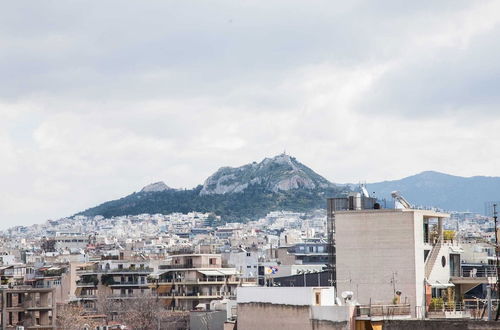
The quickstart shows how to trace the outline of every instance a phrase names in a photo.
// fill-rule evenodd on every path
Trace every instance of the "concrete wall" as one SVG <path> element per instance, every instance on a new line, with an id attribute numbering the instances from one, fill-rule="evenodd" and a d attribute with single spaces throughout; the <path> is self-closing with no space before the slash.
<path id="1" fill-rule="evenodd" d="M 344 291 L 352 291 L 355 299 L 362 304 L 375 303 L 390 304 L 394 296 L 393 285 L 391 281 L 394 272 L 396 281 L 396 289 L 402 292 L 402 302 L 406 299 L 412 306 L 416 306 L 417 300 L 417 293 L 423 296 L 423 286 L 419 293 L 416 286 L 416 271 L 415 230 L 422 230 L 423 224 L 414 223 L 414 212 L 405 212 L 398 210 L 383 210 L 371 211 L 360 211 L 338 212 L 336 216 L 336 236 L 337 284 L 339 295 Z M 423 250 L 420 250 L 422 265 L 419 266 L 423 268 Z M 423 270 L 421 269 L 423 284 Z"/>
<path id="2" fill-rule="evenodd" d="M 335 292 L 333 287 L 237 287 L 237 300 L 238 304 L 243 303 L 264 303 L 279 304 L 301 306 L 310 306 L 315 305 L 315 292 L 320 292 L 321 301 L 320 305 L 325 306 L 331 306 L 335 304 Z"/>
<path id="3" fill-rule="evenodd" d="M 352 318 L 354 311 L 354 306 L 311 306 L 311 318 L 315 320 L 319 320 L 330 321 L 335 322 L 348 321 Z"/>
<path id="4" fill-rule="evenodd" d="M 247 303 L 245 304 L 238 304 L 238 312 L 237 325 L 238 329 L 247 330 L 255 329 L 262 330 L 270 329 L 274 330 L 278 329 L 283 330 L 312 330 L 341 329 L 345 330 L 349 329 L 349 323 L 345 321 L 334 322 L 322 320 L 317 320 L 311 319 L 311 311 L 309 306 L 300 306 L 280 305 L 256 303 Z M 333 306 L 329 308 L 335 308 L 339 306 Z"/>
<path id="5" fill-rule="evenodd" d="M 227 315 L 225 311 L 210 311 L 206 312 L 190 311 L 190 330 L 204 330 L 208 329 L 213 330 L 224 330 L 224 324 L 227 319 Z"/>

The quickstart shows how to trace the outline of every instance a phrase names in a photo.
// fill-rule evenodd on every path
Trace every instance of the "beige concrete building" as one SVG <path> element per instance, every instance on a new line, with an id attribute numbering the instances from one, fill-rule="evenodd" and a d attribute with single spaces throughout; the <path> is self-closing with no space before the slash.
<path id="1" fill-rule="evenodd" d="M 432 294 L 454 286 L 450 281 L 450 275 L 455 268 L 460 267 L 460 257 L 453 254 L 447 243 L 443 241 L 443 219 L 448 218 L 448 214 L 425 210 L 403 209 L 370 209 L 363 210 L 335 211 L 336 269 L 338 292 L 351 291 L 355 299 L 362 304 L 389 304 L 397 302 L 410 304 L 413 316 L 419 316 L 429 304 Z"/>
<path id="2" fill-rule="evenodd" d="M 2 329 L 16 329 L 17 326 L 22 326 L 26 329 L 43 329 L 41 330 L 55 329 L 55 305 L 54 288 L 35 288 L 27 286 L 19 286 L 17 287 L 0 289 L 2 301 L 1 325 Z"/>
<path id="3" fill-rule="evenodd" d="M 185 310 L 191 310 L 197 308 L 198 305 L 208 306 L 212 300 L 220 300 L 226 298 L 234 298 L 236 289 L 240 284 L 239 272 L 234 268 L 223 268 L 221 254 L 189 254 L 187 255 L 174 255 L 167 258 L 167 264 L 159 266 L 160 270 L 153 276 L 150 285 L 154 292 L 168 307 Z"/>

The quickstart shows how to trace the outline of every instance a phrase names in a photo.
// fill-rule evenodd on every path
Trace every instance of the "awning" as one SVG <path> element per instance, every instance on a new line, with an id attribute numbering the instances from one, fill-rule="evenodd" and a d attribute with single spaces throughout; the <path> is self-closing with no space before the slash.
<path id="1" fill-rule="evenodd" d="M 148 275 L 151 277 L 155 279 L 160 278 L 158 277 L 168 272 L 170 271 L 168 270 L 162 270 L 164 271 L 160 271 L 154 272 Z"/>
<path id="2" fill-rule="evenodd" d="M 198 272 L 207 276 L 223 276 L 224 274 L 216 270 L 198 270 Z"/>
<path id="3" fill-rule="evenodd" d="M 235 269 L 219 269 L 218 271 L 225 275 L 237 275 L 240 273 Z"/>
<path id="4" fill-rule="evenodd" d="M 464 252 L 463 248 L 456 246 L 450 246 L 449 249 L 450 252 L 453 253 L 458 253 L 456 254 L 464 253 Z"/>
<path id="5" fill-rule="evenodd" d="M 455 285 L 452 283 L 441 283 L 438 281 L 432 283 L 428 283 L 432 288 L 441 289 L 445 289 L 450 287 L 454 287 Z"/>

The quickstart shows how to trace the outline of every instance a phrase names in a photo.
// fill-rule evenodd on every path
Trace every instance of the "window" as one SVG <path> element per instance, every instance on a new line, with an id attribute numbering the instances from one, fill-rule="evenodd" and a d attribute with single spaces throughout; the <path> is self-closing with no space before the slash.
<path id="1" fill-rule="evenodd" d="M 246 254 L 247 257 L 250 257 L 251 255 L 250 251 L 249 253 L 248 251 Z"/>
<path id="2" fill-rule="evenodd" d="M 210 258 L 209 261 L 210 266 L 211 265 L 215 265 L 217 262 L 216 263 L 217 259 L 215 258 Z"/>
<path id="3" fill-rule="evenodd" d="M 321 305 L 321 293 L 319 292 L 315 292 L 315 305 Z"/>

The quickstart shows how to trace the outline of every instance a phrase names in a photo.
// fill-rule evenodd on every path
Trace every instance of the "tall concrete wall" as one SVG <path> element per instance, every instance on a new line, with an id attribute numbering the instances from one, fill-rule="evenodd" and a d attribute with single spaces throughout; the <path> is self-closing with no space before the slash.
<path id="1" fill-rule="evenodd" d="M 391 210 L 378 210 L 380 211 L 354 212 L 339 212 L 336 216 L 336 238 L 337 282 L 339 296 L 344 291 L 352 291 L 355 299 L 362 304 L 375 303 L 391 304 L 394 294 L 394 287 L 391 281 L 395 272 L 395 288 L 402 292 L 402 303 L 406 298 L 413 308 L 417 305 L 417 294 L 423 296 L 423 288 L 417 292 L 416 280 L 417 256 L 415 249 L 415 230 L 424 225 L 414 223 L 414 212 L 407 212 Z M 419 267 L 423 267 L 423 250 L 419 250 L 419 255 L 422 263 Z"/>

